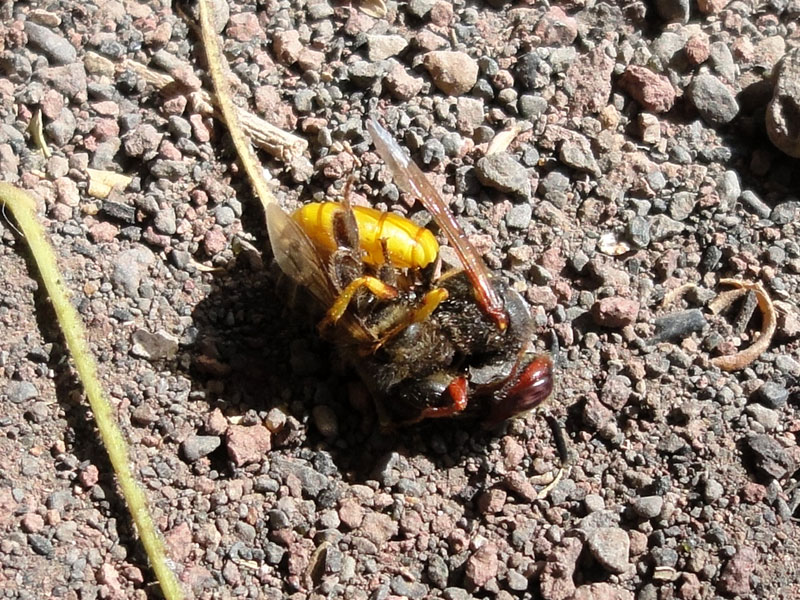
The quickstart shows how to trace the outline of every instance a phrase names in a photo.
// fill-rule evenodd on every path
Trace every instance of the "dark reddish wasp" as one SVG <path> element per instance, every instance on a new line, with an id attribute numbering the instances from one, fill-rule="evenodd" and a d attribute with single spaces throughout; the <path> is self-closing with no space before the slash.
<path id="1" fill-rule="evenodd" d="M 533 326 L 528 306 L 518 293 L 490 272 L 437 191 L 390 135 L 372 119 L 367 125 L 376 149 L 389 168 L 398 187 L 419 200 L 435 220 L 459 258 L 462 269 L 442 274 L 439 247 L 431 232 L 398 215 L 350 205 L 347 192 L 342 202 L 308 203 L 290 215 L 274 203 L 266 210 L 270 241 L 276 260 L 282 271 L 311 294 L 326 313 L 319 326 L 322 336 L 334 343 L 359 374 L 375 400 L 381 422 L 386 425 L 410 424 L 425 419 L 460 415 L 473 416 L 489 426 L 534 408 L 550 397 L 553 387 L 553 368 L 550 356 L 533 351 Z"/>

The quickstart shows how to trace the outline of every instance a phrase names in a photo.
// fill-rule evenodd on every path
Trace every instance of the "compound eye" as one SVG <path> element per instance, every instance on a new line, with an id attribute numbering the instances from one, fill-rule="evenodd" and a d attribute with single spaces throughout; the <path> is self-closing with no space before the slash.
<path id="1" fill-rule="evenodd" d="M 488 420 L 490 425 L 499 423 L 507 419 L 533 409 L 542 403 L 551 395 L 554 386 L 552 361 L 547 355 L 541 355 L 535 357 L 525 368 L 520 376 L 512 386 L 506 390 L 501 401 L 493 406 Z"/>

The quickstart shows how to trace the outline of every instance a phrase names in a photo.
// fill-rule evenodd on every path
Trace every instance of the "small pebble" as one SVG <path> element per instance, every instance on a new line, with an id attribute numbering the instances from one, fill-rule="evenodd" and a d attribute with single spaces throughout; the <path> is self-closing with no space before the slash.
<path id="1" fill-rule="evenodd" d="M 653 72 L 645 67 L 630 64 L 626 69 L 619 81 L 620 86 L 624 89 L 646 110 L 656 113 L 668 112 L 672 108 L 676 96 L 675 91 L 667 77 Z"/>
<path id="2" fill-rule="evenodd" d="M 675 312 L 656 318 L 655 323 L 656 331 L 655 335 L 650 339 L 651 343 L 658 343 L 664 341 L 680 340 L 685 338 L 694 332 L 700 332 L 707 326 L 707 321 L 703 312 L 699 309 L 691 309 L 683 311 Z"/>
<path id="3" fill-rule="evenodd" d="M 150 360 L 173 359 L 178 351 L 178 339 L 174 336 L 163 330 L 152 333 L 144 329 L 137 329 L 132 336 L 132 340 L 131 355 Z"/>
<path id="4" fill-rule="evenodd" d="M 369 60 L 374 62 L 381 61 L 396 55 L 403 51 L 408 45 L 406 39 L 399 35 L 367 35 L 367 51 Z"/>
<path id="5" fill-rule="evenodd" d="M 617 297 L 610 297 L 599 300 L 592 308 L 592 315 L 596 324 L 604 327 L 615 328 L 622 328 L 635 322 L 639 311 L 640 306 L 638 302 L 629 298 Z"/>
<path id="6" fill-rule="evenodd" d="M 615 527 L 599 527 L 588 535 L 586 543 L 590 553 L 604 568 L 613 573 L 623 573 L 630 568 L 629 556 L 630 540 L 627 533 L 622 529 Z"/>
<path id="7" fill-rule="evenodd" d="M 770 217 L 771 211 L 770 207 L 765 203 L 751 190 L 746 190 L 741 193 L 740 198 L 744 206 L 748 208 L 759 217 L 764 218 Z"/>
<path id="8" fill-rule="evenodd" d="M 482 184 L 506 193 L 513 193 L 525 197 L 530 197 L 531 191 L 530 176 L 527 169 L 520 164 L 513 156 L 506 152 L 500 152 L 479 158 L 476 168 L 477 177 Z"/>
<path id="9" fill-rule="evenodd" d="M 203 435 L 193 435 L 186 438 L 181 445 L 181 450 L 187 462 L 192 463 L 209 454 L 216 450 L 221 444 L 221 440 L 219 436 Z"/>
<path id="10" fill-rule="evenodd" d="M 785 386 L 775 382 L 766 382 L 758 388 L 755 397 L 756 401 L 769 408 L 774 409 L 779 409 L 786 405 L 788 399 L 789 393 Z"/>
<path id="11" fill-rule="evenodd" d="M 800 140 L 797 132 L 800 127 L 800 115 L 797 109 L 800 104 L 800 88 L 797 83 L 800 79 L 800 52 L 799 48 L 794 48 L 784 55 L 773 76 L 775 83 L 772 97 L 767 107 L 766 118 L 766 127 L 769 138 L 776 147 L 789 156 L 800 159 Z"/>
<path id="12" fill-rule="evenodd" d="M 75 62 L 77 58 L 77 52 L 74 46 L 58 33 L 48 28 L 37 24 L 31 21 L 25 21 L 25 29 L 29 43 L 41 50 L 54 64 L 65 65 L 70 64 Z"/>
<path id="13" fill-rule="evenodd" d="M 458 96 L 468 93 L 476 83 L 479 71 L 477 62 L 467 54 L 463 52 L 443 51 L 434 51 L 426 54 L 423 59 L 423 65 L 427 70 L 437 88 L 449 96 Z"/>
<path id="14" fill-rule="evenodd" d="M 766 432 L 774 431 L 778 426 L 780 422 L 780 416 L 778 412 L 760 404 L 751 404 L 746 407 L 745 412 L 764 428 Z"/>
<path id="15" fill-rule="evenodd" d="M 732 596 L 744 596 L 749 594 L 751 590 L 751 575 L 756 568 L 759 562 L 759 557 L 754 549 L 747 547 L 742 547 L 725 565 L 722 570 L 719 581 L 721 591 L 727 595 Z"/>
<path id="16" fill-rule="evenodd" d="M 466 566 L 465 577 L 468 586 L 475 588 L 480 588 L 484 586 L 497 576 L 498 568 L 499 564 L 497 547 L 491 543 L 486 543 L 475 551 L 467 560 Z"/>
<path id="17" fill-rule="evenodd" d="M 731 89 L 716 77 L 708 73 L 700 73 L 694 77 L 687 90 L 687 96 L 697 109 L 703 119 L 713 126 L 719 126 L 727 124 L 735 118 L 739 111 L 739 106 L 735 95 Z"/>
<path id="18" fill-rule="evenodd" d="M 645 496 L 636 498 L 631 502 L 630 507 L 634 514 L 641 519 L 652 519 L 658 517 L 662 511 L 664 502 L 662 496 Z"/>
<path id="19" fill-rule="evenodd" d="M 780 203 L 768 214 L 771 221 L 778 225 L 784 225 L 796 221 L 800 212 L 800 201 L 796 200 L 791 200 Z"/>
<path id="20" fill-rule="evenodd" d="M 227 453 L 235 466 L 240 467 L 250 463 L 262 461 L 271 448 L 271 436 L 269 430 L 265 427 L 258 425 L 250 426 L 232 425 L 227 429 L 226 438 Z"/>
<path id="21" fill-rule="evenodd" d="M 33 383 L 25 381 L 10 381 L 7 386 L 5 392 L 9 401 L 14 404 L 22 404 L 38 397 L 38 391 L 36 387 Z"/>
<path id="22" fill-rule="evenodd" d="M 509 228 L 516 229 L 526 230 L 532 221 L 533 208 L 530 204 L 526 203 L 522 204 L 514 204 L 506 215 L 506 223 Z"/>
<path id="23" fill-rule="evenodd" d="M 751 434 L 746 439 L 746 444 L 755 464 L 759 471 L 771 478 L 778 479 L 784 476 L 792 465 L 791 459 L 782 445 L 769 435 L 763 434 Z"/>

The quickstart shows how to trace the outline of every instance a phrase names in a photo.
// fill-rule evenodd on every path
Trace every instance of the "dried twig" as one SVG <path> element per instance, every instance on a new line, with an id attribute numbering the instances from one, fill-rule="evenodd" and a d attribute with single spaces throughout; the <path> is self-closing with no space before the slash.
<path id="1" fill-rule="evenodd" d="M 228 66 L 220 51 L 217 35 L 212 22 L 212 13 L 207 0 L 200 0 L 199 4 L 200 22 L 203 43 L 206 53 L 209 72 L 214 85 L 216 98 L 221 112 L 222 121 L 227 127 L 249 179 L 260 200 L 265 211 L 268 205 L 277 203 L 267 185 L 261 166 L 253 153 L 250 143 L 239 120 L 239 113 L 232 101 L 226 75 Z"/>
<path id="2" fill-rule="evenodd" d="M 708 307 L 717 314 L 732 304 L 735 300 L 751 291 L 755 293 L 763 322 L 760 336 L 753 344 L 741 351 L 733 354 L 714 358 L 711 363 L 721 369 L 727 371 L 739 370 L 749 365 L 761 355 L 769 346 L 776 329 L 777 323 L 776 312 L 771 299 L 761 284 L 734 279 L 722 279 L 719 284 L 734 286 L 736 289 L 721 293 Z"/>

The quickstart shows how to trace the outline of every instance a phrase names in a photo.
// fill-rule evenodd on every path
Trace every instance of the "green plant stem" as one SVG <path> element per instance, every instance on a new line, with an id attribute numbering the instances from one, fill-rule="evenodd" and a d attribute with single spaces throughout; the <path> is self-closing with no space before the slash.
<path id="1" fill-rule="evenodd" d="M 27 193 L 7 183 L 0 182 L 0 202 L 10 209 L 29 247 L 57 317 L 58 322 L 87 396 L 100 434 L 129 510 L 149 559 L 159 581 L 164 597 L 168 600 L 178 600 L 184 597 L 175 575 L 168 567 L 163 542 L 156 530 L 148 508 L 145 494 L 134 478 L 130 468 L 127 446 L 121 432 L 114 419 L 112 408 L 96 374 L 96 365 L 88 345 L 80 317 L 70 301 L 70 295 L 65 286 L 57 266 L 56 257 L 35 214 L 35 200 Z"/>

